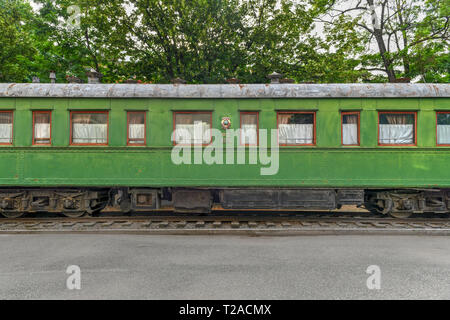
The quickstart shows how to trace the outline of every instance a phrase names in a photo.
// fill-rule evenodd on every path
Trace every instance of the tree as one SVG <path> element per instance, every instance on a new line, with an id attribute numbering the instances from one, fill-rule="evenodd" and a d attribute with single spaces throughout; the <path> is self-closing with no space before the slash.
<path id="1" fill-rule="evenodd" d="M 242 55 L 238 47 L 237 32 L 240 28 L 238 7 L 232 5 L 234 1 L 226 1 L 214 0 L 210 1 L 200 0 L 185 1 L 171 0 L 164 1 L 152 0 L 136 0 L 131 8 L 129 13 L 120 20 L 129 29 L 129 37 L 134 40 L 128 52 L 133 72 L 138 75 L 160 82 L 167 82 L 176 77 L 184 78 L 190 82 L 213 82 L 220 77 L 224 77 L 229 69 L 242 63 Z"/>
<path id="2" fill-rule="evenodd" d="M 293 0 L 164 0 L 107 1 L 103 0 L 34 0 L 42 6 L 36 30 L 40 30 L 38 42 L 44 69 L 69 70 L 79 75 L 87 65 L 105 74 L 107 82 L 135 74 L 138 78 L 158 82 L 167 82 L 176 77 L 181 77 L 192 83 L 216 83 L 232 77 L 237 77 L 246 82 L 265 82 L 267 74 L 275 70 L 293 74 L 292 69 L 296 69 L 297 58 L 308 46 L 305 39 L 312 22 L 306 9 Z M 75 29 L 67 28 L 68 15 L 67 8 L 75 3 L 81 10 L 80 27 Z"/>
<path id="3" fill-rule="evenodd" d="M 21 82 L 29 80 L 29 67 L 33 60 L 36 50 L 33 45 L 33 41 L 29 34 L 30 28 L 29 22 L 32 17 L 32 9 L 30 5 L 24 1 L 20 0 L 1 0 L 0 6 L 0 82 Z"/>
<path id="4" fill-rule="evenodd" d="M 390 82 L 396 82 L 399 75 L 412 78 L 429 69 L 429 65 L 424 67 L 423 62 L 435 63 L 436 60 L 424 59 L 421 53 L 424 47 L 433 49 L 427 54 L 428 58 L 434 56 L 448 62 L 448 47 L 450 20 L 450 0 L 368 0 L 348 1 L 334 0 L 330 1 L 318 0 L 310 0 L 316 11 L 323 13 L 317 20 L 329 25 L 328 32 L 335 33 L 342 29 L 341 21 L 345 18 L 352 22 L 352 28 L 346 27 L 348 32 L 352 31 L 366 36 L 367 51 L 371 51 L 373 47 L 377 48 L 377 54 L 367 54 L 361 56 L 362 70 L 384 72 Z M 446 62 L 438 72 L 445 74 Z M 422 73 L 422 80 L 426 80 L 426 77 Z"/>
<path id="5" fill-rule="evenodd" d="M 176 77 L 185 78 L 188 82 L 209 83 L 223 82 L 226 78 L 237 77 L 244 81 L 252 81 L 263 82 L 267 81 L 266 75 L 274 70 L 288 71 L 294 60 L 296 52 L 302 42 L 301 35 L 307 33 L 312 21 L 304 7 L 291 0 L 193 0 L 189 1 L 171 0 L 135 0 L 128 16 L 120 22 L 125 24 L 129 30 L 132 38 L 136 40 L 129 54 L 136 62 L 135 72 L 160 82 L 167 82 Z"/>
<path id="6" fill-rule="evenodd" d="M 120 1 L 94 0 L 35 0 L 34 2 L 41 6 L 34 24 L 35 37 L 40 54 L 38 66 L 43 73 L 42 77 L 47 77 L 48 71 L 53 70 L 57 71 L 57 78 L 62 81 L 67 73 L 86 79 L 85 73 L 87 69 L 94 69 L 98 72 L 103 73 L 107 82 L 117 79 L 124 70 L 124 62 L 126 58 L 126 49 L 128 45 L 126 39 L 127 31 L 118 21 L 125 13 L 125 8 Z M 75 5 L 80 10 L 79 25 L 69 25 L 75 17 L 76 12 L 68 9 Z"/>
<path id="7" fill-rule="evenodd" d="M 245 48 L 245 65 L 241 66 L 241 78 L 248 82 L 267 82 L 267 75 L 275 70 L 303 82 L 305 76 L 309 76 L 305 73 L 305 65 L 317 58 L 317 37 L 312 35 L 313 21 L 311 13 L 303 2 L 287 0 L 280 1 L 274 0 L 249 0 L 242 3 L 241 19 L 243 20 L 241 42 L 241 47 Z"/>

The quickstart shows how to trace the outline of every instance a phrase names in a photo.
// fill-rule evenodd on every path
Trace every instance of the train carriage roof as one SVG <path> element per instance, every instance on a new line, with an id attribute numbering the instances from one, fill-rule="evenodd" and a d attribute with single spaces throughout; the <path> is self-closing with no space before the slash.
<path id="1" fill-rule="evenodd" d="M 237 98 L 241 99 L 248 98 L 427 98 L 450 97 L 450 84 L 393 84 L 389 83 L 369 84 L 235 84 L 201 84 L 197 85 L 171 84 L 56 84 L 34 83 L 2 83 L 0 87 L 0 97 L 35 98 L 180 98 L 211 98 L 216 99 Z"/>

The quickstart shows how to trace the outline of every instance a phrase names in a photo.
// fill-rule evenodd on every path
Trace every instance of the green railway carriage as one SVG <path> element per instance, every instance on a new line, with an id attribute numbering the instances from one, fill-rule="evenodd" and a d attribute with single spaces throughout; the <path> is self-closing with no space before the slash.
<path id="1" fill-rule="evenodd" d="M 120 207 L 124 211 L 144 211 L 173 209 L 180 212 L 209 212 L 214 209 L 227 210 L 268 209 L 334 209 L 346 204 L 363 205 L 373 211 L 405 217 L 415 212 L 450 212 L 450 85 L 412 84 L 257 84 L 241 85 L 47 84 L 0 84 L 0 212 L 7 217 L 17 217 L 26 212 L 60 212 L 68 216 L 97 213 L 109 205 Z M 226 136 L 231 132 L 236 135 L 232 139 Z"/>

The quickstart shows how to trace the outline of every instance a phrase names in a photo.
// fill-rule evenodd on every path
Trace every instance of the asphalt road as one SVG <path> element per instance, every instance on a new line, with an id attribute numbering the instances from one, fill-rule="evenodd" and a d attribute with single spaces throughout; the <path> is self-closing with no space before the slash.
<path id="1" fill-rule="evenodd" d="M 0 299 L 7 299 L 440 299 L 450 299 L 450 238 L 434 236 L 328 236 L 274 237 L 109 235 L 0 235 Z M 65 272 L 70 265 L 78 265 L 81 271 L 81 290 L 69 290 L 65 284 L 69 275 Z M 380 266 L 381 274 L 381 289 L 369 290 L 365 283 L 370 275 L 365 272 L 370 265 Z"/>

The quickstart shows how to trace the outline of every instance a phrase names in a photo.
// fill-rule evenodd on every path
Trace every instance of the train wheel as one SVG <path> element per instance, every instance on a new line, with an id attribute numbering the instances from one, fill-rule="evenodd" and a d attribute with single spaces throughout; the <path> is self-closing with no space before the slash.
<path id="1" fill-rule="evenodd" d="M 62 212 L 63 215 L 70 218 L 79 218 L 85 215 L 87 213 L 85 212 Z"/>
<path id="2" fill-rule="evenodd" d="M 6 218 L 12 219 L 19 218 L 25 214 L 25 212 L 1 212 L 1 216 L 2 215 Z"/>
<path id="3" fill-rule="evenodd" d="M 411 217 L 412 213 L 413 212 L 390 212 L 389 215 L 395 218 L 402 219 L 406 219 L 410 217 Z"/>

